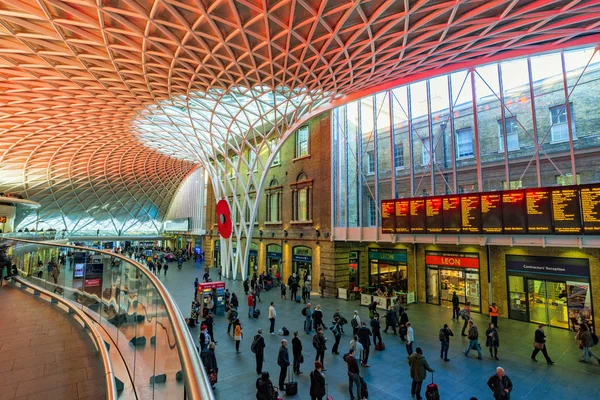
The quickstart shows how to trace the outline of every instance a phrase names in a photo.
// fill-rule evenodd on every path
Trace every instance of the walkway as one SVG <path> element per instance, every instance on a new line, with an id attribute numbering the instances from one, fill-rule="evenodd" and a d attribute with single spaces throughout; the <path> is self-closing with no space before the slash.
<path id="1" fill-rule="evenodd" d="M 101 361 L 98 357 L 93 343 L 82 326 L 62 309 L 12 286 L 5 286 L 0 289 L 0 399 L 15 399 L 24 400 L 41 399 L 46 400 L 105 399 L 104 373 Z"/>
<path id="2" fill-rule="evenodd" d="M 511 398 L 533 400 L 543 398 L 547 400 L 590 399 L 600 390 L 600 365 L 578 363 L 580 354 L 573 333 L 566 330 L 547 328 L 549 354 L 557 364 L 548 367 L 540 353 L 536 364 L 530 360 L 535 325 L 500 318 L 500 335 L 499 361 L 491 360 L 484 341 L 482 345 L 483 360 L 476 360 L 476 353 L 467 359 L 462 353 L 467 343 L 460 335 L 461 322 L 451 321 L 451 310 L 425 304 L 412 304 L 408 313 L 415 332 L 415 347 L 422 347 L 431 367 L 436 370 L 435 380 L 439 385 L 442 399 L 468 400 L 472 396 L 477 396 L 479 400 L 493 398 L 486 384 L 488 377 L 494 374 L 496 366 L 503 366 L 513 382 L 514 388 Z M 269 371 L 275 386 L 278 378 L 277 353 L 282 337 L 268 335 L 269 322 L 267 316 L 269 302 L 274 300 L 277 310 L 276 330 L 285 325 L 290 331 L 299 330 L 306 361 L 302 367 L 304 374 L 299 376 L 299 395 L 287 398 L 307 399 L 310 382 L 309 376 L 316 351 L 312 348 L 312 336 L 305 335 L 302 330 L 301 305 L 289 300 L 280 300 L 279 289 L 263 293 L 260 305 L 261 317 L 257 320 L 247 318 L 246 300 L 240 282 L 227 281 L 227 286 L 238 295 L 240 302 L 240 313 L 244 334 L 240 354 L 235 354 L 234 339 L 227 335 L 225 317 L 216 317 L 215 335 L 218 342 L 216 353 L 219 366 L 219 380 L 215 390 L 216 399 L 255 400 L 255 356 L 249 351 L 252 338 L 258 329 L 262 327 L 267 345 L 264 370 Z M 405 348 L 399 338 L 391 334 L 382 334 L 388 350 L 376 353 L 371 346 L 370 368 L 361 368 L 361 373 L 368 385 L 371 399 L 378 400 L 410 399 L 410 380 Z M 347 324 L 346 334 L 342 338 L 339 356 L 333 356 L 330 351 L 334 340 L 331 332 L 327 332 L 329 350 L 325 355 L 326 376 L 329 383 L 329 394 L 336 399 L 349 399 L 346 368 L 341 356 L 348 349 L 351 329 Z M 195 277 L 201 278 L 204 271 L 188 261 L 180 272 L 177 268 L 170 268 L 167 278 L 161 277 L 185 315 L 189 315 Z M 332 298 L 319 299 L 313 296 L 312 305 L 321 304 L 328 322 L 337 307 L 347 318 L 357 308 L 363 321 L 369 316 L 365 307 L 360 307 L 357 302 L 339 300 Z M 455 334 L 450 346 L 449 362 L 445 363 L 439 357 L 438 329 L 447 322 Z M 485 315 L 474 315 L 482 336 L 488 321 Z M 216 272 L 212 269 L 211 276 L 216 281 Z M 199 336 L 196 329 L 192 336 Z"/>

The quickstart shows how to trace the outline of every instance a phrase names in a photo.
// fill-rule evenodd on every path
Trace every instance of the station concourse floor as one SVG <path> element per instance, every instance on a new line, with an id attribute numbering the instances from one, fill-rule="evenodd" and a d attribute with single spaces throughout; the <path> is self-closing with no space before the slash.
<path id="1" fill-rule="evenodd" d="M 552 400 L 600 398 L 600 365 L 595 361 L 585 364 L 578 361 L 581 355 L 574 333 L 566 330 L 546 327 L 548 353 L 556 364 L 548 366 L 540 352 L 535 363 L 530 359 L 534 334 L 537 325 L 500 318 L 498 361 L 492 361 L 484 339 L 481 343 L 483 360 L 476 360 L 477 353 L 473 351 L 468 359 L 463 354 L 468 340 L 460 335 L 463 321 L 451 321 L 451 309 L 421 303 L 409 305 L 408 314 L 415 333 L 415 347 L 421 347 L 430 365 L 435 371 L 434 378 L 439 387 L 441 399 L 469 400 L 471 396 L 481 399 L 494 399 L 487 385 L 488 378 L 494 374 L 497 366 L 502 366 L 514 384 L 511 399 Z M 291 301 L 288 295 L 286 300 L 280 299 L 279 288 L 263 293 L 258 307 L 261 311 L 260 319 L 249 319 L 246 298 L 240 281 L 225 280 L 227 287 L 238 295 L 240 303 L 239 313 L 244 335 L 240 346 L 241 354 L 236 354 L 234 338 L 226 334 L 227 322 L 224 316 L 215 316 L 216 355 L 219 368 L 218 380 L 214 392 L 217 400 L 254 400 L 256 391 L 255 356 L 250 350 L 252 339 L 258 329 L 262 328 L 266 343 L 264 370 L 269 371 L 274 386 L 278 385 L 279 368 L 275 362 L 282 337 L 269 335 L 268 306 L 273 300 L 277 311 L 276 330 L 284 326 L 293 333 L 296 329 L 303 344 L 305 362 L 301 368 L 303 375 L 293 377 L 298 381 L 299 395 L 282 398 L 309 399 L 310 379 L 315 353 L 312 343 L 312 335 L 306 335 L 302 328 L 304 318 L 301 314 L 302 305 Z M 368 385 L 370 400 L 410 399 L 411 382 L 405 346 L 398 336 L 381 332 L 387 349 L 382 352 L 375 351 L 372 345 L 369 360 L 370 368 L 361 367 L 361 373 Z M 330 354 L 335 339 L 330 331 L 325 332 L 328 350 L 325 355 L 326 377 L 329 393 L 335 400 L 349 399 L 347 369 L 341 355 L 348 351 L 352 328 L 347 324 L 340 343 L 340 356 Z M 160 276 L 186 317 L 189 315 L 196 276 L 201 282 L 204 269 L 190 261 L 185 263 L 181 272 L 172 262 L 167 277 Z M 313 293 L 311 301 L 312 306 L 321 305 L 325 316 L 324 323 L 329 324 L 336 307 L 349 319 L 355 309 L 359 310 L 361 320 L 368 321 L 367 308 L 359 306 L 358 301 L 348 301 L 327 297 L 323 299 Z M 438 332 L 445 322 L 449 325 L 455 336 L 451 339 L 448 363 L 440 359 Z M 482 339 L 489 320 L 487 315 L 472 313 Z M 425 385 L 432 380 L 429 372 L 420 393 L 425 399 Z M 210 268 L 212 281 L 218 280 L 216 269 Z M 195 339 L 198 335 L 198 327 L 191 332 Z M 291 362 L 291 334 L 288 339 Z M 592 349 L 600 354 L 600 345 Z"/>
<path id="2" fill-rule="evenodd" d="M 21 400 L 41 399 L 45 400 L 98 399 L 105 399 L 106 392 L 102 362 L 90 337 L 83 327 L 63 309 L 5 282 L 0 289 L 0 400 L 16 399 Z"/>

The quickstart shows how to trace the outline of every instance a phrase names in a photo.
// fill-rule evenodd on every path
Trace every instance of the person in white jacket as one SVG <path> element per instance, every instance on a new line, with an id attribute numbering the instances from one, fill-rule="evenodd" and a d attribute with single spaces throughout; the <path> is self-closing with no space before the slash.
<path id="1" fill-rule="evenodd" d="M 273 335 L 275 334 L 275 325 L 276 311 L 274 306 L 274 302 L 272 302 L 270 303 L 269 312 L 269 316 L 268 316 L 270 323 L 270 334 Z"/>
<path id="2" fill-rule="evenodd" d="M 410 322 L 406 323 L 407 330 L 407 334 L 406 349 L 408 354 L 407 358 L 411 356 L 413 352 L 414 335 L 414 331 L 412 327 Z"/>

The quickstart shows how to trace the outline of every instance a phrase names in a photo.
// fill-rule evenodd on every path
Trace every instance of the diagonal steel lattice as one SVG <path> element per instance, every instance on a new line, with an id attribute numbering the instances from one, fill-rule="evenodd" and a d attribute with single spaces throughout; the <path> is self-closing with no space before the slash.
<path id="1" fill-rule="evenodd" d="M 600 31 L 600 3 L 596 1 L 504 0 L 399 1 L 395 0 L 344 1 L 320 0 L 197 0 L 183 1 L 161 0 L 0 0 L 0 191 L 18 191 L 43 204 L 43 218 L 79 227 L 96 225 L 130 229 L 132 219 L 139 226 L 160 222 L 179 183 L 196 163 L 207 169 L 217 196 L 230 200 L 236 221 L 235 239 L 251 236 L 258 203 L 247 194 L 254 188 L 259 195 L 267 169 L 280 146 L 305 119 L 336 104 L 413 79 L 519 52 L 551 50 L 583 41 L 597 42 Z M 238 252 L 234 258 L 231 243 L 221 247 L 233 265 L 245 265 L 248 251 Z M 249 163 L 253 174 L 240 173 L 240 166 Z"/>

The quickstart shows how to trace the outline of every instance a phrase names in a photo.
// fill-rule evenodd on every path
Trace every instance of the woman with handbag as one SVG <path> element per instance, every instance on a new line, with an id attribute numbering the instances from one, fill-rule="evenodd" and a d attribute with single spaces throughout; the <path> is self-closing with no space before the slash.
<path id="1" fill-rule="evenodd" d="M 533 361 L 537 362 L 536 355 L 541 351 L 545 358 L 548 365 L 555 364 L 548 355 L 546 345 L 546 336 L 544 332 L 544 325 L 540 324 L 538 328 L 535 332 L 534 343 L 534 349 L 531 358 Z"/>
<path id="2" fill-rule="evenodd" d="M 486 332 L 486 345 L 489 349 L 491 358 L 497 360 L 498 360 L 497 353 L 499 345 L 499 338 L 497 330 L 494 323 L 490 323 Z"/>

